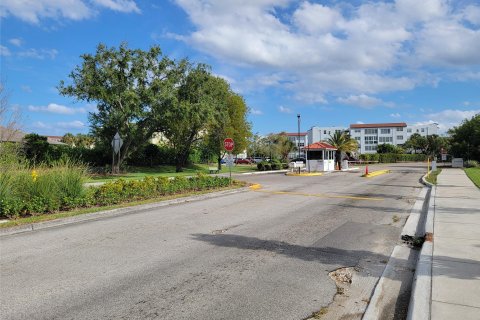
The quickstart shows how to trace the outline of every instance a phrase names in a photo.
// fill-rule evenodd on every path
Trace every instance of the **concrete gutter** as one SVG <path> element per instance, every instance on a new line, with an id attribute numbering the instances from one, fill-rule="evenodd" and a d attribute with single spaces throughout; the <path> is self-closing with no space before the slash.
<path id="1" fill-rule="evenodd" d="M 363 316 L 362 320 L 375 320 L 380 319 L 383 311 L 389 302 L 386 297 L 389 293 L 389 286 L 398 273 L 407 268 L 415 269 L 413 281 L 407 320 L 430 320 L 431 273 L 433 245 L 431 241 L 425 241 L 417 261 L 413 260 L 411 253 L 413 249 L 406 246 L 399 245 L 395 247 L 383 272 L 375 288 L 374 292 L 367 308 Z M 424 187 L 418 196 L 401 234 L 402 239 L 412 239 L 422 237 L 429 233 L 433 234 L 433 219 L 434 205 L 430 200 L 432 187 Z"/>
<path id="2" fill-rule="evenodd" d="M 193 196 L 184 197 L 175 199 L 157 202 L 149 204 L 128 207 L 102 211 L 92 213 L 82 214 L 75 216 L 48 221 L 29 224 L 8 228 L 0 228 L 0 237 L 21 233 L 34 231 L 77 223 L 99 220 L 129 214 L 135 214 L 167 206 L 190 202 L 204 200 L 221 196 L 225 196 L 250 190 L 249 186 L 242 188 L 222 191 Z"/>
<path id="3" fill-rule="evenodd" d="M 435 205 L 436 186 L 433 186 L 431 190 L 427 215 L 424 228 L 425 234 L 425 241 L 423 244 L 417 264 L 415 274 L 409 306 L 407 320 L 431 320 L 431 306 L 432 284 L 433 243 L 433 240 Z M 433 195 L 433 202 L 432 199 L 432 193 Z"/>

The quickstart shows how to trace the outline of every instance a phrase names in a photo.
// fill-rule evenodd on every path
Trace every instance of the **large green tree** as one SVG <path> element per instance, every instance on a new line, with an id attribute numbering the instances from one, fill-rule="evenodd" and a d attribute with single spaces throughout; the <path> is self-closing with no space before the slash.
<path id="1" fill-rule="evenodd" d="M 221 103 L 215 106 L 214 116 L 210 124 L 207 129 L 208 133 L 206 137 L 208 148 L 215 157 L 217 161 L 218 169 L 221 170 L 221 161 L 225 153 L 224 145 L 223 142 L 225 138 L 232 138 L 235 144 L 234 147 L 233 154 L 237 154 L 243 152 L 248 147 L 248 139 L 252 136 L 251 131 L 251 126 L 247 119 L 248 108 L 244 100 L 241 96 L 230 91 L 227 95 L 225 104 Z M 225 80 L 219 79 L 220 82 Z"/>
<path id="2" fill-rule="evenodd" d="M 156 46 L 151 47 L 148 51 L 129 49 L 126 43 L 122 43 L 119 48 L 109 47 L 99 44 L 95 54 L 85 54 L 81 56 L 83 62 L 68 75 L 72 84 L 67 84 L 62 80 L 58 88 L 61 95 L 70 96 L 82 101 L 93 102 L 97 104 L 97 111 L 89 114 L 91 132 L 97 140 L 98 144 L 106 150 L 111 150 L 110 143 L 117 131 L 123 139 L 123 145 L 120 151 L 119 161 L 112 171 L 117 173 L 121 164 L 128 155 L 150 138 L 153 132 L 157 130 L 158 123 L 154 123 L 152 120 L 160 117 L 156 114 L 163 111 L 158 107 L 163 106 L 159 101 L 168 97 L 170 87 L 167 78 L 173 62 L 162 55 L 160 48 Z"/>
<path id="3" fill-rule="evenodd" d="M 226 109 L 228 94 L 229 94 L 228 85 L 224 80 L 212 75 L 208 66 L 203 64 L 194 65 L 186 60 L 182 60 L 175 65 L 173 75 L 170 79 L 173 80 L 171 89 L 174 94 L 171 98 L 162 102 L 165 104 L 164 113 L 160 119 L 160 123 L 164 125 L 162 131 L 175 152 L 176 172 L 182 171 L 186 163 L 193 145 L 205 135 L 208 127 L 214 119 L 214 116 L 217 110 Z"/>
<path id="4" fill-rule="evenodd" d="M 358 150 L 358 144 L 356 140 L 351 138 L 349 134 L 345 132 L 337 131 L 332 135 L 331 135 L 327 142 L 331 145 L 337 148 L 335 155 L 335 162 L 337 167 L 341 170 L 341 158 L 342 152 L 354 152 Z"/>
<path id="5" fill-rule="evenodd" d="M 470 119 L 465 120 L 457 127 L 455 127 L 449 131 L 451 138 L 451 154 L 455 157 L 461 157 L 467 160 L 475 160 L 480 161 L 480 114 L 477 114 Z"/>

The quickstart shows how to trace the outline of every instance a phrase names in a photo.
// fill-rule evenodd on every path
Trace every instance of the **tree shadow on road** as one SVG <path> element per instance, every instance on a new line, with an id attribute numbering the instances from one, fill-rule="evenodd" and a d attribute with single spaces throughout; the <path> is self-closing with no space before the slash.
<path id="1" fill-rule="evenodd" d="M 235 248 L 245 250 L 264 251 L 273 252 L 277 254 L 307 261 L 318 262 L 323 264 L 353 266 L 358 265 L 361 260 L 369 260 L 372 268 L 384 265 L 390 259 L 393 264 L 399 266 L 408 264 L 406 259 L 399 259 L 376 253 L 366 250 L 348 250 L 331 247 L 323 247 L 303 246 L 291 244 L 282 241 L 272 240 L 266 240 L 254 237 L 230 234 L 220 234 L 216 235 L 208 234 L 191 234 L 194 240 L 206 242 L 219 247 Z M 470 271 L 467 275 L 464 271 L 452 266 L 451 262 L 474 264 L 478 265 L 478 261 L 467 259 L 461 259 L 444 256 L 436 256 L 436 264 L 437 268 L 441 268 L 441 274 L 449 278 L 460 279 L 480 279 L 480 269 Z M 417 276 L 428 276 L 430 275 L 420 274 Z"/>

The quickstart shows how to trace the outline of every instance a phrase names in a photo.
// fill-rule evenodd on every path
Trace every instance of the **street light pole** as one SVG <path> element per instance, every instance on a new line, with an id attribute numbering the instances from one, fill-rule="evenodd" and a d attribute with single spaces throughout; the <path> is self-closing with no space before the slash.
<path id="1" fill-rule="evenodd" d="M 298 158 L 300 158 L 300 114 L 297 114 L 298 129 L 297 144 L 298 154 Z"/>

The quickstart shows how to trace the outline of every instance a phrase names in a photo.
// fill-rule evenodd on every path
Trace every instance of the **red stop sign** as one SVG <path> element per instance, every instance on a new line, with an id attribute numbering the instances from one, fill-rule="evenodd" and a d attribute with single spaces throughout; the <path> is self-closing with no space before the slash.
<path id="1" fill-rule="evenodd" d="M 224 146 L 225 150 L 230 151 L 232 151 L 234 148 L 234 143 L 233 139 L 229 138 L 226 138 L 224 141 Z"/>

